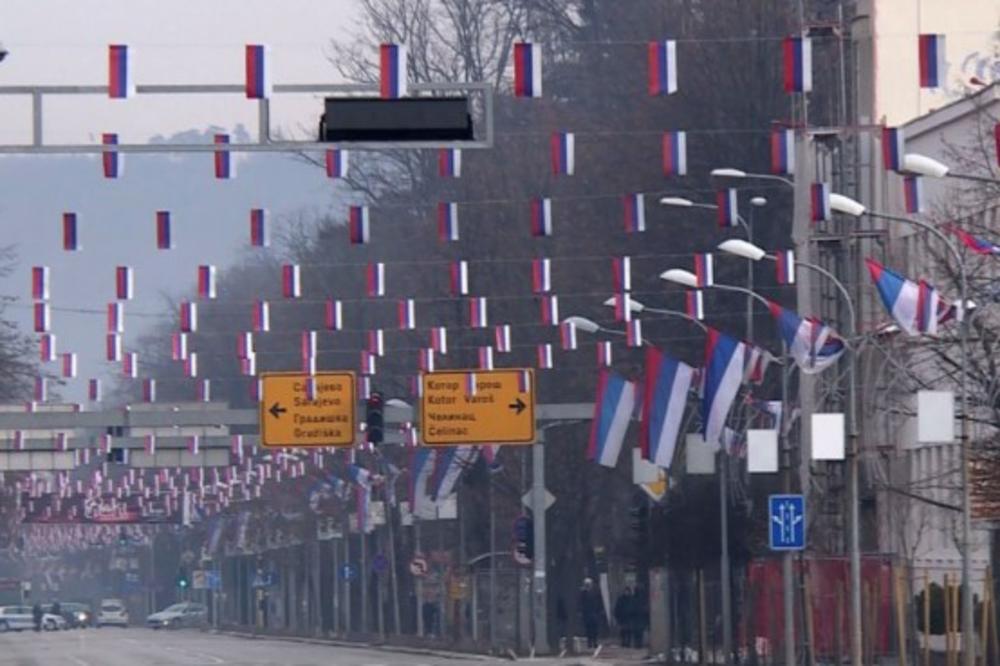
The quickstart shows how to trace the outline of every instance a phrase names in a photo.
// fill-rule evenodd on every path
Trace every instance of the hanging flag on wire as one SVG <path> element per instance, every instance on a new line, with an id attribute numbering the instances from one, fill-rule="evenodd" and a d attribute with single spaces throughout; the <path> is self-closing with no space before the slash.
<path id="1" fill-rule="evenodd" d="M 662 161 L 664 176 L 682 176 L 687 175 L 687 156 L 686 131 L 669 131 L 663 134 L 662 145 Z"/>
<path id="2" fill-rule="evenodd" d="M 123 99 L 135 94 L 135 86 L 132 79 L 129 46 L 120 44 L 113 44 L 108 46 L 109 54 L 109 80 L 108 87 L 109 97 L 115 99 Z"/>
<path id="3" fill-rule="evenodd" d="M 122 361 L 123 349 L 122 335 L 119 333 L 108 333 L 106 336 L 106 360 L 110 362 L 118 362 Z"/>
<path id="4" fill-rule="evenodd" d="M 486 297 L 475 297 L 468 300 L 469 321 L 469 325 L 474 328 L 484 328 L 488 326 L 487 309 L 487 301 Z"/>
<path id="5" fill-rule="evenodd" d="M 270 244 L 270 236 L 267 217 L 267 211 L 264 209 L 256 208 L 250 210 L 250 242 L 252 247 L 268 247 Z"/>
<path id="6" fill-rule="evenodd" d="M 494 366 L 494 357 L 493 353 L 494 351 L 492 346 L 482 346 L 478 348 L 479 369 L 484 370 L 493 370 Z"/>
<path id="7" fill-rule="evenodd" d="M 223 133 L 216 133 L 214 136 L 214 143 L 216 146 L 214 153 L 214 173 L 216 179 L 230 179 L 235 177 L 235 167 L 231 159 L 231 153 L 228 148 L 230 141 L 230 135 Z"/>
<path id="8" fill-rule="evenodd" d="M 134 279 L 132 267 L 126 266 L 116 266 L 116 298 L 119 300 L 130 300 L 133 296 Z"/>
<path id="9" fill-rule="evenodd" d="M 123 371 L 124 376 L 131 378 L 138 378 L 138 354 L 135 352 L 127 352 L 129 353 L 124 353 L 122 357 Z"/>
<path id="10" fill-rule="evenodd" d="M 814 318 L 805 319 L 774 302 L 770 302 L 769 307 L 777 325 L 779 334 L 784 342 L 790 356 L 794 358 L 801 371 L 807 374 L 814 374 L 822 371 L 834 364 L 846 350 L 846 342 L 828 326 Z"/>
<path id="11" fill-rule="evenodd" d="M 902 127 L 883 127 L 881 131 L 883 164 L 885 169 L 899 172 L 902 168 L 902 163 L 905 152 L 905 135 Z"/>
<path id="12" fill-rule="evenodd" d="M 532 291 L 537 294 L 547 293 L 552 290 L 551 273 L 551 260 L 547 258 L 532 259 Z"/>
<path id="13" fill-rule="evenodd" d="M 286 264 L 282 266 L 282 293 L 284 298 L 295 299 L 300 298 L 302 294 L 301 285 L 301 273 L 300 266 L 296 264 Z"/>
<path id="14" fill-rule="evenodd" d="M 367 331 L 367 349 L 368 351 L 381 357 L 385 355 L 384 333 L 383 329 L 375 329 Z"/>
<path id="15" fill-rule="evenodd" d="M 954 318 L 960 320 L 961 314 L 957 305 L 950 305 L 941 298 L 939 292 L 923 280 L 917 283 L 889 269 L 869 257 L 866 261 L 870 274 L 885 307 L 902 330 L 910 336 L 925 333 L 933 335 L 937 333 L 939 325 Z"/>
<path id="16" fill-rule="evenodd" d="M 264 99 L 270 97 L 272 92 L 272 86 L 270 74 L 269 51 L 267 46 L 250 44 L 245 46 L 245 94 L 248 99 Z"/>
<path id="17" fill-rule="evenodd" d="M 818 222 L 829 221 L 831 217 L 830 194 L 830 188 L 829 183 L 820 182 L 810 184 L 810 219 L 813 223 Z"/>
<path id="18" fill-rule="evenodd" d="M 546 294 L 541 297 L 540 305 L 541 313 L 541 320 L 544 325 L 559 325 L 559 305 L 558 296 L 554 294 Z"/>
<path id="19" fill-rule="evenodd" d="M 440 242 L 453 242 L 459 240 L 458 204 L 453 202 L 439 202 L 438 207 L 438 233 Z"/>
<path id="20" fill-rule="evenodd" d="M 40 335 L 39 342 L 40 360 L 43 362 L 52 362 L 56 360 L 56 335 L 49 333 L 44 333 Z"/>
<path id="21" fill-rule="evenodd" d="M 785 250 L 776 252 L 775 256 L 776 274 L 777 283 L 781 285 L 790 285 L 795 283 L 795 273 L 796 267 L 794 250 Z"/>
<path id="22" fill-rule="evenodd" d="M 553 351 L 551 343 L 542 343 L 537 346 L 537 366 L 541 369 L 549 369 L 553 368 Z"/>
<path id="23" fill-rule="evenodd" d="M 631 278 L 631 257 L 616 257 L 612 259 L 613 279 L 613 291 L 618 293 L 631 291 L 632 287 Z"/>
<path id="24" fill-rule="evenodd" d="M 623 215 L 625 231 L 629 233 L 645 232 L 646 228 L 644 197 L 643 193 L 633 193 L 626 195 L 623 199 Z"/>
<path id="25" fill-rule="evenodd" d="M 189 333 L 197 331 L 197 303 L 184 301 L 180 305 L 180 330 L 184 333 Z"/>
<path id="26" fill-rule="evenodd" d="M 122 157 L 118 151 L 114 150 L 104 150 L 102 153 L 102 162 L 104 179 L 116 179 L 122 175 L 124 168 Z M 118 133 L 102 133 L 102 145 L 109 146 L 119 145 Z"/>
<path id="27" fill-rule="evenodd" d="M 88 379 L 88 400 L 92 402 L 100 402 L 102 398 L 101 383 L 100 379 Z"/>
<path id="28" fill-rule="evenodd" d="M 216 267 L 213 265 L 199 265 L 197 274 L 198 296 L 202 299 L 212 299 L 216 298 Z"/>
<path id="29" fill-rule="evenodd" d="M 75 378 L 77 375 L 77 357 L 76 353 L 69 352 L 62 354 L 62 376 L 65 378 Z"/>
<path id="30" fill-rule="evenodd" d="M 635 319 L 630 319 L 626 325 L 626 342 L 629 347 L 642 347 L 644 342 L 642 335 L 641 320 Z"/>
<path id="31" fill-rule="evenodd" d="M 743 384 L 759 385 L 763 383 L 766 373 L 767 368 L 774 359 L 774 358 L 767 350 L 745 342 L 746 348 L 745 363 L 744 367 Z"/>
<path id="32" fill-rule="evenodd" d="M 558 132 L 552 134 L 550 141 L 551 165 L 553 174 L 558 175 L 573 175 L 575 168 L 575 134 L 570 132 Z"/>
<path id="33" fill-rule="evenodd" d="M 599 341 L 597 344 L 597 362 L 599 366 L 606 367 L 610 367 L 613 362 L 613 350 L 611 341 Z"/>
<path id="34" fill-rule="evenodd" d="M 384 43 L 380 45 L 380 95 L 382 99 L 396 99 L 406 96 L 408 87 L 407 76 L 407 49 L 405 45 Z"/>
<path id="35" fill-rule="evenodd" d="M 156 401 L 156 380 L 151 378 L 143 379 L 142 388 L 142 401 L 148 403 L 152 403 Z"/>
<path id="36" fill-rule="evenodd" d="M 699 253 L 694 255 L 694 271 L 696 278 L 698 287 L 702 288 L 714 286 L 714 258 L 712 253 Z"/>
<path id="37" fill-rule="evenodd" d="M 431 349 L 436 352 L 442 354 L 447 354 L 447 329 L 442 326 L 431 328 Z"/>
<path id="38" fill-rule="evenodd" d="M 945 56 L 945 34 L 919 34 L 918 40 L 919 77 L 921 88 L 937 88 L 943 86 L 946 69 Z"/>
<path id="39" fill-rule="evenodd" d="M 435 366 L 435 349 L 423 348 L 419 350 L 419 367 L 422 372 L 434 372 Z"/>
<path id="40" fill-rule="evenodd" d="M 386 291 L 385 278 L 385 264 L 381 262 L 367 264 L 366 269 L 366 292 L 369 297 L 380 297 L 385 296 Z"/>
<path id="41" fill-rule="evenodd" d="M 325 151 L 325 168 L 327 177 L 333 179 L 347 178 L 349 167 L 349 151 L 341 149 L 329 149 Z"/>
<path id="42" fill-rule="evenodd" d="M 795 148 L 794 129 L 776 128 L 771 131 L 770 141 L 771 173 L 779 175 L 793 175 L 795 170 Z"/>
<path id="43" fill-rule="evenodd" d="M 969 233 L 954 225 L 946 225 L 945 230 L 957 236 L 965 246 L 975 253 L 981 255 L 1000 255 L 1000 246 L 984 239 L 979 238 Z"/>
<path id="44" fill-rule="evenodd" d="M 571 321 L 566 321 L 559 324 L 560 330 L 560 336 L 561 348 L 564 350 L 577 350 L 577 336 L 576 325 Z"/>
<path id="45" fill-rule="evenodd" d="M 922 180 L 919 176 L 909 175 L 903 178 L 904 208 L 906 213 L 913 214 L 918 214 L 924 212 L 923 193 L 923 187 Z"/>
<path id="46" fill-rule="evenodd" d="M 450 291 L 453 296 L 468 295 L 469 291 L 469 285 L 468 262 L 465 260 L 456 260 L 451 263 L 449 269 Z"/>
<path id="47" fill-rule="evenodd" d="M 349 219 L 348 223 L 350 243 L 355 244 L 365 244 L 369 242 L 370 238 L 370 227 L 369 208 L 366 206 L 357 206 L 353 205 L 349 207 Z"/>
<path id="48" fill-rule="evenodd" d="M 186 360 L 188 353 L 188 338 L 187 333 L 181 332 L 174 332 L 171 337 L 171 352 L 172 360 L 177 361 L 181 361 Z"/>
<path id="49" fill-rule="evenodd" d="M 162 210 L 156 212 L 155 216 L 156 230 L 156 247 L 160 250 L 169 250 L 173 248 L 171 230 L 171 219 L 169 211 Z"/>
<path id="50" fill-rule="evenodd" d="M 645 377 L 640 435 L 639 440 L 644 458 L 665 469 L 670 469 L 683 419 L 688 393 L 691 387 L 694 371 L 691 367 L 664 354 L 659 350 L 651 346 L 646 348 L 645 363 Z"/>
<path id="51" fill-rule="evenodd" d="M 738 200 L 738 191 L 734 188 L 730 188 L 717 191 L 716 196 L 717 216 L 719 227 L 734 227 L 739 225 Z"/>
<path id="52" fill-rule="evenodd" d="M 537 98 L 542 96 L 542 57 L 540 45 L 531 43 L 522 42 L 514 44 L 514 97 L 532 97 Z"/>
<path id="53" fill-rule="evenodd" d="M 685 291 L 685 313 L 690 317 L 700 321 L 704 319 L 704 304 L 703 291 L 699 289 Z"/>
<path id="54" fill-rule="evenodd" d="M 462 156 L 461 149 L 451 148 L 440 148 L 438 154 L 438 172 L 440 177 L 445 178 L 458 178 L 461 176 Z"/>
<path id="55" fill-rule="evenodd" d="M 47 399 L 47 381 L 45 377 L 35 377 L 34 388 L 34 400 L 37 402 L 45 402 Z M 23 450 L 23 437 L 21 432 L 17 430 L 15 441 L 15 449 L 19 450 Z"/>
<path id="56" fill-rule="evenodd" d="M 789 93 L 800 92 L 812 92 L 812 48 L 811 39 L 807 37 L 787 37 L 783 43 L 784 75 L 784 90 Z"/>
<path id="57" fill-rule="evenodd" d="M 266 332 L 270 331 L 269 302 L 259 300 L 254 303 L 252 315 L 252 327 L 255 332 Z"/>
<path id="58" fill-rule="evenodd" d="M 587 454 L 588 460 L 613 469 L 616 466 L 635 407 L 636 395 L 636 385 L 613 371 L 603 367 L 599 373 L 594 415 L 590 435 Z"/>
<path id="59" fill-rule="evenodd" d="M 509 324 L 495 325 L 494 334 L 494 340 L 497 351 L 504 353 L 508 353 L 512 351 L 511 338 L 511 327 Z"/>
<path id="60" fill-rule="evenodd" d="M 48 300 L 50 297 L 50 268 L 47 266 L 34 266 L 31 271 L 32 281 L 31 295 L 34 300 Z"/>
<path id="61" fill-rule="evenodd" d="M 727 416 L 741 386 L 744 366 L 745 344 L 710 327 L 707 333 L 705 355 L 704 388 L 702 411 L 703 434 L 706 443 L 713 448 L 719 444 Z"/>
<path id="62" fill-rule="evenodd" d="M 650 96 L 661 96 L 673 94 L 677 91 L 677 68 L 676 43 L 673 39 L 661 42 L 649 42 L 647 49 L 648 68 L 647 87 Z"/>
<path id="63" fill-rule="evenodd" d="M 402 330 L 411 330 L 416 328 L 415 309 L 415 300 L 411 298 L 398 301 L 398 314 L 399 328 Z"/>
<path id="64" fill-rule="evenodd" d="M 546 198 L 532 200 L 531 205 L 531 228 L 532 236 L 537 237 L 546 237 L 552 235 L 552 222 L 551 199 Z"/>
<path id="65" fill-rule="evenodd" d="M 65 212 L 62 217 L 63 231 L 63 249 L 66 251 L 80 251 L 82 248 L 79 242 L 77 213 L 73 212 Z"/>

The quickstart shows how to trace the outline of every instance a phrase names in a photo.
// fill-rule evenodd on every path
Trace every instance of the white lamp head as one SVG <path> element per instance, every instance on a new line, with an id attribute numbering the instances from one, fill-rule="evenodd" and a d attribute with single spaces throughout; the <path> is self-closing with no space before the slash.
<path id="1" fill-rule="evenodd" d="M 923 155 L 912 153 L 904 154 L 903 163 L 903 170 L 914 174 L 937 178 L 943 178 L 949 173 L 949 166 L 929 157 Z"/>
<path id="2" fill-rule="evenodd" d="M 644 304 L 630 297 L 627 297 L 629 310 L 633 312 L 640 313 L 645 310 Z M 611 297 L 604 301 L 604 306 L 615 307 L 616 305 L 616 297 Z"/>
<path id="3" fill-rule="evenodd" d="M 691 200 L 681 197 L 664 197 L 660 199 L 660 205 L 680 207 L 689 207 L 693 206 L 693 202 Z"/>
<path id="4" fill-rule="evenodd" d="M 739 239 L 729 239 L 718 244 L 718 249 L 728 253 L 755 261 L 759 261 L 766 256 L 766 252 L 761 248 L 749 242 Z"/>
<path id="5" fill-rule="evenodd" d="M 767 205 L 768 201 L 765 197 L 760 196 L 756 196 L 751 198 L 750 202 L 752 206 L 758 207 L 762 207 Z"/>
<path id="6" fill-rule="evenodd" d="M 859 217 L 865 213 L 866 208 L 863 204 L 843 195 L 832 193 L 829 196 L 829 202 L 832 210 L 855 217 Z"/>
<path id="7" fill-rule="evenodd" d="M 572 316 L 563 320 L 563 323 L 567 323 L 572 325 L 577 329 L 589 333 L 597 333 L 602 328 L 597 323 L 587 318 L 580 316 Z"/>
<path id="8" fill-rule="evenodd" d="M 747 175 L 745 171 L 733 168 L 715 168 L 710 173 L 711 177 L 728 178 L 746 178 Z"/>
<path id="9" fill-rule="evenodd" d="M 670 269 L 660 274 L 660 278 L 667 281 L 694 289 L 699 288 L 698 280 L 695 274 L 689 271 L 682 269 Z"/>

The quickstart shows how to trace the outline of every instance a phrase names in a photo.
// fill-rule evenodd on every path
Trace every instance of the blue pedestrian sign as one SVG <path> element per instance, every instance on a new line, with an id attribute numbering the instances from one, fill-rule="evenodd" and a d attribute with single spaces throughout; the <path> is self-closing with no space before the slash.
<path id="1" fill-rule="evenodd" d="M 340 575 L 343 580 L 347 581 L 351 581 L 357 579 L 357 567 L 353 564 L 349 563 L 341 566 L 340 571 Z"/>
<path id="2" fill-rule="evenodd" d="M 770 495 L 769 500 L 769 523 L 770 549 L 779 551 L 800 550 L 805 549 L 805 531 L 806 521 L 804 495 Z"/>

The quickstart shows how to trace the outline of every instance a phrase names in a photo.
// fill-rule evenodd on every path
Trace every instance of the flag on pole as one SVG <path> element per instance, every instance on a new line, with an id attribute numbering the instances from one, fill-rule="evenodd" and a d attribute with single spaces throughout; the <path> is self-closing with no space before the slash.
<path id="1" fill-rule="evenodd" d="M 636 385 L 608 368 L 602 368 L 599 373 L 597 392 L 587 454 L 588 460 L 610 468 L 615 468 L 635 406 Z"/>
<path id="2" fill-rule="evenodd" d="M 110 362 L 120 362 L 122 359 L 123 348 L 122 339 L 122 335 L 119 333 L 108 333 L 106 336 L 106 360 Z"/>
<path id="3" fill-rule="evenodd" d="M 541 320 L 544 325 L 559 325 L 559 307 L 558 296 L 554 294 L 546 294 L 541 297 L 540 305 L 541 313 Z"/>
<path id="4" fill-rule="evenodd" d="M 646 230 L 644 195 L 640 193 L 627 194 L 623 199 L 624 225 L 626 233 L 633 233 L 642 232 Z"/>
<path id="5" fill-rule="evenodd" d="M 197 331 L 197 303 L 185 301 L 180 304 L 180 332 L 189 333 Z"/>
<path id="6" fill-rule="evenodd" d="M 451 148 L 441 148 L 438 154 L 438 172 L 440 177 L 447 178 L 459 178 L 461 175 L 462 156 L 461 149 Z"/>
<path id="7" fill-rule="evenodd" d="M 495 325 L 494 332 L 494 340 L 496 349 L 500 352 L 507 353 L 512 352 L 511 337 L 511 327 L 509 324 Z"/>
<path id="8" fill-rule="evenodd" d="M 717 191 L 716 195 L 717 211 L 717 217 L 719 226 L 724 228 L 738 226 L 739 222 L 738 205 L 738 191 L 734 188 Z"/>
<path id="9" fill-rule="evenodd" d="M 960 318 L 961 314 L 956 306 L 950 306 L 941 298 L 938 292 L 925 281 L 914 282 L 887 268 L 869 257 L 866 261 L 872 279 L 884 305 L 901 329 L 909 335 L 924 333 L 935 335 L 938 330 L 938 325 L 954 318 Z"/>
<path id="10" fill-rule="evenodd" d="M 919 34 L 918 39 L 919 76 L 921 88 L 937 88 L 943 85 L 946 68 L 945 57 L 945 34 Z"/>
<path id="11" fill-rule="evenodd" d="M 468 263 L 466 260 L 455 260 L 450 265 L 450 291 L 453 296 L 468 295 L 469 291 L 469 286 Z"/>
<path id="12" fill-rule="evenodd" d="M 77 357 L 76 353 L 69 352 L 61 354 L 62 364 L 62 376 L 65 378 L 75 378 L 77 375 Z"/>
<path id="13" fill-rule="evenodd" d="M 182 361 L 186 359 L 188 355 L 188 338 L 187 333 L 181 332 L 174 332 L 171 337 L 171 356 L 173 361 Z M 252 350 L 248 353 L 252 354 Z M 245 355 L 240 356 L 245 358 Z"/>
<path id="14" fill-rule="evenodd" d="M 109 80 L 108 87 L 109 97 L 115 99 L 123 99 L 135 94 L 135 86 L 132 80 L 129 58 L 129 46 L 120 44 L 113 44 L 108 46 L 109 52 Z"/>
<path id="15" fill-rule="evenodd" d="M 616 257 L 612 259 L 613 277 L 613 290 L 618 293 L 631 291 L 632 286 L 631 281 L 631 257 Z"/>
<path id="16" fill-rule="evenodd" d="M 771 174 L 788 175 L 795 174 L 795 148 L 794 129 L 774 128 L 771 133 L 770 140 Z"/>
<path id="17" fill-rule="evenodd" d="M 640 435 L 640 444 L 644 458 L 663 468 L 670 469 L 683 419 L 688 393 L 691 387 L 694 373 L 693 368 L 664 354 L 659 350 L 651 346 L 646 348 L 644 388 Z"/>
<path id="18" fill-rule="evenodd" d="M 325 167 L 327 178 L 337 179 L 346 178 L 348 173 L 349 165 L 349 151 L 341 149 L 329 149 L 325 151 Z"/>
<path id="19" fill-rule="evenodd" d="M 688 316 L 700 321 L 704 319 L 704 306 L 703 291 L 699 289 L 685 291 L 685 312 Z"/>
<path id="20" fill-rule="evenodd" d="M 40 360 L 43 362 L 51 362 L 56 360 L 56 335 L 49 333 L 42 333 L 39 340 Z"/>
<path id="21" fill-rule="evenodd" d="M 704 385 L 702 409 L 703 432 L 706 443 L 713 447 L 719 444 L 727 416 L 741 386 L 744 366 L 745 345 L 711 327 L 707 332 L 705 358 Z"/>
<path id="22" fill-rule="evenodd" d="M 829 183 L 819 182 L 810 184 L 810 221 L 815 222 L 829 221 L 831 216 L 830 195 L 830 188 Z"/>
<path id="23" fill-rule="evenodd" d="M 270 244 L 270 236 L 267 218 L 267 210 L 256 208 L 250 210 L 250 242 L 252 247 L 268 247 Z"/>
<path id="24" fill-rule="evenodd" d="M 122 174 L 124 165 L 121 156 L 117 150 L 104 150 L 102 153 L 102 162 L 104 179 L 116 179 Z M 102 133 L 102 145 L 109 146 L 119 145 L 118 133 Z"/>
<path id="25" fill-rule="evenodd" d="M 442 354 L 447 354 L 447 327 L 439 326 L 431 329 L 431 349 L 436 352 Z"/>
<path id="26" fill-rule="evenodd" d="M 539 294 L 550 292 L 552 288 L 551 279 L 551 260 L 547 258 L 532 259 L 532 288 L 534 293 Z"/>
<path id="27" fill-rule="evenodd" d="M 167 250 L 172 249 L 171 224 L 170 211 L 161 210 L 156 212 L 155 216 L 156 226 L 156 245 L 158 250 Z"/>
<path id="28" fill-rule="evenodd" d="M 899 172 L 902 168 L 902 163 L 905 152 L 905 136 L 903 127 L 882 127 L 881 135 L 882 141 L 882 148 L 883 164 L 885 169 Z"/>
<path id="29" fill-rule="evenodd" d="M 459 241 L 458 204 L 453 202 L 439 202 L 438 207 L 438 230 L 439 240 L 442 242 Z"/>
<path id="30" fill-rule="evenodd" d="M 552 235 L 552 224 L 551 199 L 546 198 L 532 200 L 531 205 L 531 232 L 533 237 L 546 237 Z"/>
<path id="31" fill-rule="evenodd" d="M 777 325 L 779 334 L 785 344 L 789 354 L 795 360 L 801 371 L 807 374 L 814 374 L 822 371 L 834 364 L 846 349 L 846 343 L 828 326 L 815 318 L 803 319 L 794 312 L 771 301 L 769 307 Z"/>
<path id="32" fill-rule="evenodd" d="M 268 332 L 270 329 L 269 304 L 267 301 L 258 300 L 254 302 L 252 314 L 252 327 L 254 332 Z"/>
<path id="33" fill-rule="evenodd" d="M 682 176 L 687 175 L 687 158 L 686 131 L 669 131 L 664 133 L 662 141 L 662 163 L 665 176 Z"/>
<path id="34" fill-rule="evenodd" d="M 912 214 L 916 214 L 924 212 L 922 179 L 919 176 L 909 175 L 903 178 L 904 207 L 906 213 Z"/>
<path id="35" fill-rule="evenodd" d="M 630 319 L 626 325 L 626 339 L 628 347 L 639 347 L 643 346 L 643 341 L 641 325 L 641 320 L 635 319 Z"/>
<path id="36" fill-rule="evenodd" d="M 542 97 L 542 57 L 540 45 L 523 42 L 514 44 L 514 97 Z"/>
<path id="37" fill-rule="evenodd" d="M 355 244 L 365 244 L 369 242 L 370 238 L 370 227 L 369 210 L 367 206 L 357 206 L 353 205 L 349 207 L 349 219 L 348 223 L 350 243 Z"/>
<path id="38" fill-rule="evenodd" d="M 673 39 L 661 42 L 650 42 L 647 47 L 648 69 L 647 87 L 650 96 L 662 96 L 672 94 L 677 91 L 677 68 L 676 43 Z"/>
<path id="39" fill-rule="evenodd" d="M 34 266 L 31 271 L 32 279 L 32 287 L 31 292 L 33 300 L 48 300 L 50 297 L 50 268 L 47 266 Z"/>
<path id="40" fill-rule="evenodd" d="M 64 212 L 62 217 L 63 231 L 63 249 L 66 251 L 78 251 L 83 248 L 79 243 L 77 214 L 74 212 Z"/>
<path id="41" fill-rule="evenodd" d="M 488 326 L 487 311 L 487 301 L 486 297 L 474 297 L 469 299 L 468 298 L 469 325 L 474 328 L 484 328 Z"/>
<path id="42" fill-rule="evenodd" d="M 1000 246 L 984 239 L 975 236 L 953 225 L 946 225 L 945 230 L 957 236 L 965 246 L 975 253 L 981 255 L 1000 255 Z"/>
<path id="43" fill-rule="evenodd" d="M 214 143 L 217 147 L 214 153 L 214 173 L 216 179 L 229 179 L 235 177 L 235 169 L 231 160 L 231 153 L 227 147 L 230 143 L 230 135 L 223 133 L 216 133 L 214 136 Z"/>
<path id="44" fill-rule="evenodd" d="M 130 300 L 133 296 L 134 279 L 133 274 L 133 269 L 128 266 L 116 266 L 116 298 L 119 300 Z"/>
<path id="45" fill-rule="evenodd" d="M 570 321 L 566 321 L 559 324 L 560 330 L 560 339 L 562 350 L 577 350 L 577 333 L 575 324 Z"/>
<path id="46" fill-rule="evenodd" d="M 199 265 L 197 275 L 198 295 L 200 299 L 212 299 L 216 298 L 216 267 L 213 265 Z"/>
<path id="47" fill-rule="evenodd" d="M 270 97 L 272 92 L 272 87 L 270 74 L 269 49 L 263 45 L 247 44 L 245 48 L 245 94 L 248 99 L 264 99 Z"/>
<path id="48" fill-rule="evenodd" d="M 282 293 L 284 298 L 295 299 L 301 297 L 301 275 L 300 266 L 296 264 L 286 264 L 282 266 Z"/>
<path id="49" fill-rule="evenodd" d="M 551 369 L 553 366 L 553 351 L 551 343 L 542 343 L 537 346 L 537 364 L 540 369 Z"/>
<path id="50" fill-rule="evenodd" d="M 599 341 L 597 344 L 597 362 L 599 366 L 608 367 L 612 365 L 613 361 L 613 350 L 611 341 Z"/>
<path id="51" fill-rule="evenodd" d="M 789 93 L 798 92 L 812 92 L 812 56 L 811 39 L 807 37 L 787 37 L 783 43 L 784 73 L 784 90 Z"/>
<path id="52" fill-rule="evenodd" d="M 694 264 L 698 288 L 710 287 L 714 285 L 714 259 L 712 253 L 699 253 L 694 255 Z"/>
<path id="53" fill-rule="evenodd" d="M 551 135 L 550 143 L 551 163 L 552 171 L 554 175 L 573 175 L 575 168 L 575 134 L 570 132 L 556 132 Z"/>
<path id="54" fill-rule="evenodd" d="M 385 296 L 385 264 L 381 262 L 367 264 L 366 269 L 366 292 L 369 297 L 381 297 Z"/>
<path id="55" fill-rule="evenodd" d="M 407 51 L 406 46 L 398 44 L 384 43 L 380 45 L 380 95 L 382 99 L 395 99 L 406 96 L 408 87 L 407 76 Z"/>
<path id="56" fill-rule="evenodd" d="M 398 303 L 398 316 L 399 328 L 402 330 L 411 330 L 416 328 L 415 311 L 415 302 L 413 298 L 400 300 Z"/>

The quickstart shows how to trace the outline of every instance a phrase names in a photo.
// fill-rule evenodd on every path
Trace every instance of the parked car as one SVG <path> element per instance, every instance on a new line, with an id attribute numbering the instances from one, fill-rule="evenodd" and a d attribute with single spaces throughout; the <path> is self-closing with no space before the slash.
<path id="1" fill-rule="evenodd" d="M 94 614 L 89 604 L 73 602 L 70 602 L 61 604 L 61 615 L 66 621 L 68 628 L 86 628 L 94 625 L 95 619 Z"/>
<path id="2" fill-rule="evenodd" d="M 129 616 L 124 604 L 120 599 L 103 599 L 96 616 L 95 626 L 99 628 L 106 626 L 116 626 L 124 628 L 128 627 L 129 623 Z"/>
<path id="3" fill-rule="evenodd" d="M 167 628 L 198 627 L 205 625 L 207 621 L 207 608 L 202 603 L 184 602 L 175 604 L 149 616 L 146 621 L 147 626 L 154 629 Z"/>
<path id="4" fill-rule="evenodd" d="M 0 608 L 0 632 L 30 630 L 34 629 L 34 623 L 31 606 L 5 606 Z"/>
<path id="5" fill-rule="evenodd" d="M 42 620 L 42 629 L 46 631 L 54 631 L 67 629 L 67 623 L 63 616 L 51 613 L 46 610 L 43 615 Z"/>

